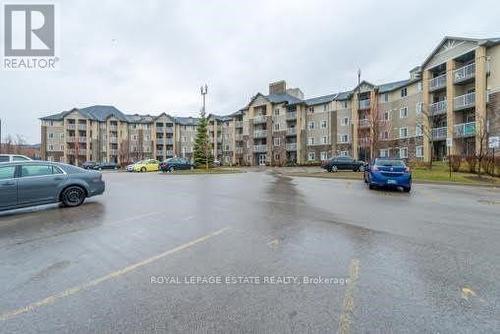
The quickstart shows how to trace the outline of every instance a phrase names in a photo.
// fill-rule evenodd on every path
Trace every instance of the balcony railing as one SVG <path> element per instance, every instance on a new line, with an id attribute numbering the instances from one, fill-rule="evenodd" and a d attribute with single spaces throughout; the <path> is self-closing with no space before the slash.
<path id="1" fill-rule="evenodd" d="M 170 126 L 170 127 L 168 126 L 165 128 L 166 132 L 166 133 L 170 134 L 174 132 L 174 128 Z"/>
<path id="2" fill-rule="evenodd" d="M 364 100 L 360 100 L 359 103 L 359 109 L 369 109 L 370 107 L 370 99 L 366 99 Z"/>
<path id="3" fill-rule="evenodd" d="M 173 141 L 174 142 L 172 138 L 166 138 L 165 141 L 166 144 L 169 145 L 173 145 Z"/>
<path id="4" fill-rule="evenodd" d="M 254 138 L 262 138 L 267 137 L 267 130 L 258 130 L 254 131 Z"/>
<path id="5" fill-rule="evenodd" d="M 286 144 L 286 150 L 289 151 L 296 151 L 297 149 L 297 144 L 295 143 L 290 143 Z"/>
<path id="6" fill-rule="evenodd" d="M 85 124 L 79 124 L 78 127 L 79 130 L 81 130 L 85 131 L 87 129 L 87 125 Z"/>
<path id="7" fill-rule="evenodd" d="M 243 121 L 235 121 L 235 127 L 238 128 L 242 128 L 243 126 Z"/>
<path id="8" fill-rule="evenodd" d="M 71 130 L 75 130 L 76 128 L 76 124 L 72 123 L 68 124 L 67 125 L 67 129 Z"/>
<path id="9" fill-rule="evenodd" d="M 109 137 L 109 143 L 116 143 L 118 142 L 118 138 L 116 137 Z"/>
<path id="10" fill-rule="evenodd" d="M 447 110 L 447 100 L 442 100 L 444 101 L 441 101 L 430 104 L 430 115 L 433 116 L 444 114 L 446 114 Z"/>
<path id="11" fill-rule="evenodd" d="M 156 154 L 162 156 L 165 154 L 165 151 L 161 150 L 156 150 Z"/>
<path id="12" fill-rule="evenodd" d="M 359 121 L 359 128 L 368 128 L 370 125 L 370 123 L 368 119 L 362 119 L 360 120 Z"/>
<path id="13" fill-rule="evenodd" d="M 295 120 L 297 117 L 297 113 L 295 112 L 286 112 L 286 119 L 289 120 Z"/>
<path id="14" fill-rule="evenodd" d="M 173 150 L 166 150 L 166 156 L 174 156 L 174 154 Z"/>
<path id="15" fill-rule="evenodd" d="M 86 143 L 87 141 L 87 137 L 78 137 L 78 142 L 81 143 Z"/>
<path id="16" fill-rule="evenodd" d="M 455 70 L 453 73 L 454 77 L 454 81 L 455 83 L 459 83 L 465 81 L 474 77 L 475 75 L 475 63 L 470 63 L 472 64 L 467 65 Z"/>
<path id="17" fill-rule="evenodd" d="M 444 74 L 429 80 L 429 90 L 432 91 L 440 89 L 446 87 L 446 74 Z"/>
<path id="18" fill-rule="evenodd" d="M 118 150 L 116 149 L 110 149 L 109 152 L 110 155 L 112 155 L 116 156 L 118 154 Z"/>
<path id="19" fill-rule="evenodd" d="M 118 127 L 116 126 L 118 125 L 110 125 L 109 128 L 110 131 L 116 131 Z"/>
<path id="20" fill-rule="evenodd" d="M 297 132 L 296 128 L 287 128 L 286 133 L 287 136 L 294 136 L 298 133 Z"/>
<path id="21" fill-rule="evenodd" d="M 469 108 L 474 106 L 475 104 L 475 94 L 474 92 L 463 95 L 454 98 L 454 110 L 459 110 Z"/>
<path id="22" fill-rule="evenodd" d="M 476 133 L 475 128 L 475 122 L 469 122 L 465 123 L 462 123 L 454 125 L 454 133 L 455 137 L 468 137 L 475 136 Z"/>
<path id="23" fill-rule="evenodd" d="M 431 133 L 433 141 L 434 140 L 445 140 L 447 137 L 447 127 L 442 127 L 438 128 L 432 128 Z"/>
<path id="24" fill-rule="evenodd" d="M 66 139 L 67 142 L 70 143 L 76 142 L 76 137 L 74 136 L 67 136 Z"/>
<path id="25" fill-rule="evenodd" d="M 267 152 L 267 145 L 254 145 L 253 151 L 256 152 L 260 153 L 265 152 Z"/>
<path id="26" fill-rule="evenodd" d="M 164 132 L 164 128 L 162 127 L 156 127 L 156 132 L 159 133 L 163 133 Z"/>
<path id="27" fill-rule="evenodd" d="M 264 115 L 258 115 L 260 116 L 255 116 L 253 120 L 254 124 L 265 123 L 266 121 L 266 116 Z"/>

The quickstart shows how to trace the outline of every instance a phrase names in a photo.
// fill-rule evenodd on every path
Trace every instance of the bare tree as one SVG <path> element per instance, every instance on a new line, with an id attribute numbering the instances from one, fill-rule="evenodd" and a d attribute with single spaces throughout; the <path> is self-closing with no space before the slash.
<path id="1" fill-rule="evenodd" d="M 488 135 L 489 137 L 488 130 L 487 121 L 486 117 L 480 115 L 476 113 L 475 118 L 476 121 L 475 124 L 476 141 L 480 140 L 476 145 L 475 154 L 478 165 L 478 177 L 481 178 L 482 174 L 482 169 L 484 161 L 488 154 Z"/>

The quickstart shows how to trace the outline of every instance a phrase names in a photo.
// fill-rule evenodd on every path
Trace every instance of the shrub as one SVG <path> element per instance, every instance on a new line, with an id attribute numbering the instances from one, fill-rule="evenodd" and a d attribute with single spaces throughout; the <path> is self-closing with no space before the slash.
<path id="1" fill-rule="evenodd" d="M 466 156 L 465 159 L 467 163 L 468 171 L 471 173 L 476 173 L 477 157 L 474 155 L 468 155 L 470 156 Z"/>
<path id="2" fill-rule="evenodd" d="M 498 159 L 494 159 L 493 156 L 486 156 L 485 158 L 484 156 L 482 163 L 482 167 L 487 174 L 491 176 L 495 176 L 495 160 L 497 160 Z"/>
<path id="3" fill-rule="evenodd" d="M 449 163 L 451 164 L 451 168 L 453 172 L 458 172 L 460 169 L 462 159 L 461 156 L 457 155 L 450 155 L 449 159 L 450 159 Z"/>

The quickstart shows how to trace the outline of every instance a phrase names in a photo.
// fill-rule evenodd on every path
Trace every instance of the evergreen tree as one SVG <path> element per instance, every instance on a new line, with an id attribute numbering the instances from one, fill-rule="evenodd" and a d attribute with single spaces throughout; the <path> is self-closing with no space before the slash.
<path id="1" fill-rule="evenodd" d="M 206 117 L 204 112 L 202 110 L 197 126 L 197 132 L 195 141 L 194 146 L 194 161 L 196 166 L 200 167 L 204 166 L 208 169 L 209 165 L 213 164 L 213 157 L 211 153 L 211 149 L 209 141 L 208 130 L 208 120 Z"/>

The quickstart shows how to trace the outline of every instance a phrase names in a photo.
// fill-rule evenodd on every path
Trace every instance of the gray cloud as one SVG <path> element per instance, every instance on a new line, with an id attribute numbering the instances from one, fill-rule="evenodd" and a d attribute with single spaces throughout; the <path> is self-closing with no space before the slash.
<path id="1" fill-rule="evenodd" d="M 266 92 L 268 82 L 285 78 L 290 85 L 300 87 L 308 97 L 352 88 L 355 84 L 357 68 L 362 68 L 363 79 L 377 83 L 405 79 L 413 66 L 420 64 L 445 35 L 480 37 L 500 36 L 500 28 L 497 17 L 500 7 L 496 1 L 289 1 L 122 1 L 82 1 L 59 2 L 61 42 L 61 70 L 56 72 L 0 72 L 0 115 L 5 124 L 4 132 L 22 134 L 32 143 L 39 141 L 39 117 L 71 108 L 99 104 L 113 104 L 123 111 L 157 114 L 164 111 L 176 115 L 196 115 L 200 107 L 199 86 L 206 81 L 209 85 L 208 112 L 225 114 L 240 109 L 257 91 Z"/>

